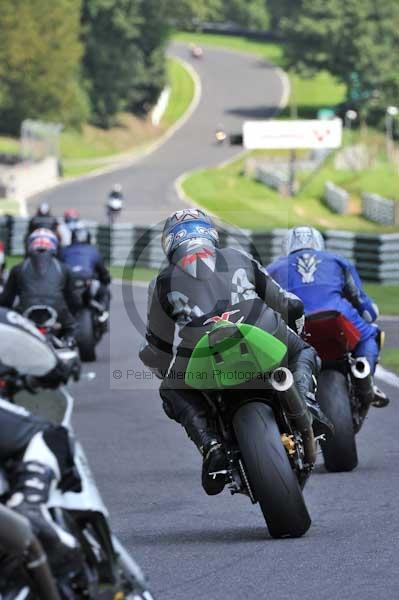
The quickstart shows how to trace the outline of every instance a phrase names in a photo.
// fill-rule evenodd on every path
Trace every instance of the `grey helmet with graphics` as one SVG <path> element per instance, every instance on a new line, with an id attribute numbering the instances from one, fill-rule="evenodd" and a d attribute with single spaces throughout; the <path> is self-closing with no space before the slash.
<path id="1" fill-rule="evenodd" d="M 308 226 L 301 226 L 289 230 L 284 241 L 284 251 L 286 255 L 296 252 L 300 250 L 311 249 L 318 251 L 322 251 L 326 248 L 322 234 L 315 228 Z"/>
<path id="2" fill-rule="evenodd" d="M 213 221 L 202 209 L 189 208 L 174 212 L 165 222 L 162 237 L 162 247 L 169 262 L 175 264 L 194 278 L 207 279 L 215 271 L 216 259 L 216 248 L 219 244 L 219 237 Z"/>

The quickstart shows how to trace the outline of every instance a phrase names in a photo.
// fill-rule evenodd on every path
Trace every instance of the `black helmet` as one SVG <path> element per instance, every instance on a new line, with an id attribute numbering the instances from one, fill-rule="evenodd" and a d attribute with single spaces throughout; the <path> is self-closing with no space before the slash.
<path id="1" fill-rule="evenodd" d="M 72 231 L 72 244 L 77 243 L 90 244 L 91 242 L 91 235 L 89 231 L 86 227 L 78 227 Z"/>
<path id="2" fill-rule="evenodd" d="M 202 210 L 196 209 L 185 209 L 174 212 L 166 221 L 164 227 L 162 237 L 162 247 L 169 261 L 173 254 L 178 247 L 194 239 L 205 242 L 213 247 L 218 246 L 219 240 L 219 236 L 212 219 Z"/>

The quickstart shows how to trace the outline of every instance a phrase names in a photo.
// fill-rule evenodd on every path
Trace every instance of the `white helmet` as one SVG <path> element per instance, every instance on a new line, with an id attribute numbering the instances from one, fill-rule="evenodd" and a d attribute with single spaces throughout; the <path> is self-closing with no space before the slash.
<path id="1" fill-rule="evenodd" d="M 324 250 L 325 246 L 324 240 L 321 234 L 317 229 L 307 226 L 300 227 L 297 227 L 289 230 L 283 245 L 283 250 L 287 255 L 299 250 L 306 249 L 312 249 L 320 251 Z"/>
<path id="2" fill-rule="evenodd" d="M 121 194 L 122 192 L 122 185 L 119 183 L 115 183 L 112 188 L 111 193 Z"/>

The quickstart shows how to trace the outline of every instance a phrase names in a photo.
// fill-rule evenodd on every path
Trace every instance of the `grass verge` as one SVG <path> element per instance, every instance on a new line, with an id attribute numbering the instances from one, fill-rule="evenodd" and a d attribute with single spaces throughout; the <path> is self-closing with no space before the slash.
<path id="1" fill-rule="evenodd" d="M 20 149 L 19 140 L 11 137 L 5 136 L 1 136 L 0 139 L 0 153 L 9 154 L 18 154 Z"/>
<path id="2" fill-rule="evenodd" d="M 8 199 L 0 199 L 0 215 L 14 215 L 18 216 L 20 213 L 20 205 L 16 200 Z"/>
<path id="3" fill-rule="evenodd" d="M 85 125 L 81 132 L 67 131 L 62 135 L 61 150 L 65 166 L 65 176 L 78 176 L 111 164 L 118 154 L 137 153 L 145 149 L 154 142 L 182 117 L 188 109 L 194 97 L 195 85 L 191 75 L 181 62 L 170 57 L 167 62 L 167 69 L 168 79 L 171 91 L 168 105 L 159 127 L 152 125 L 150 117 L 143 119 L 124 113 L 119 116 L 117 125 L 109 130 L 98 129 L 90 125 Z"/>
<path id="4" fill-rule="evenodd" d="M 296 109 L 299 117 L 306 118 L 315 116 L 320 108 L 335 106 L 345 99 L 345 86 L 339 82 L 328 73 L 322 72 L 308 79 L 290 73 L 291 94 L 290 104 L 281 115 L 285 117 L 290 113 L 291 107 Z M 189 44 L 194 43 L 204 46 L 233 50 L 244 53 L 250 54 L 273 63 L 277 66 L 284 68 L 284 56 L 282 44 L 270 42 L 250 40 L 245 37 L 186 32 L 178 32 L 172 37 L 176 41 Z"/>
<path id="5" fill-rule="evenodd" d="M 386 368 L 392 371 L 397 375 L 399 375 L 399 348 L 392 349 L 387 349 L 382 351 L 381 356 L 381 364 Z"/>
<path id="6" fill-rule="evenodd" d="M 195 83 L 190 73 L 181 62 L 175 59 L 168 59 L 168 78 L 171 89 L 170 99 L 162 120 L 163 127 L 169 127 L 175 124 L 187 111 L 194 97 L 195 91 Z"/>
<path id="7" fill-rule="evenodd" d="M 139 152 L 158 139 L 167 129 L 178 121 L 188 109 L 194 97 L 195 85 L 191 75 L 180 61 L 171 58 L 167 59 L 167 72 L 171 93 L 168 105 L 160 125 L 153 127 L 150 117 L 142 119 L 127 113 L 122 113 L 118 116 L 116 125 L 108 130 L 101 129 L 88 124 L 84 125 L 81 131 L 67 129 L 61 135 L 60 149 L 64 167 L 64 177 L 78 176 L 111 164 L 122 154 Z M 19 146 L 18 140 L 0 136 L 0 152 L 18 152 Z"/>
<path id="8" fill-rule="evenodd" d="M 112 278 L 117 279 L 123 279 L 127 281 L 134 281 L 149 282 L 159 273 L 159 269 L 155 269 L 136 267 L 135 269 L 116 266 L 112 266 L 114 267 L 110 267 L 110 271 Z"/>
<path id="9" fill-rule="evenodd" d="M 185 194 L 195 203 L 204 207 L 225 220 L 241 227 L 261 230 L 299 226 L 305 223 L 324 229 L 342 229 L 358 231 L 391 231 L 395 228 L 379 226 L 355 214 L 342 216 L 334 213 L 321 202 L 326 176 L 325 169 L 316 174 L 312 180 L 295 198 L 287 198 L 244 174 L 244 163 L 246 159 L 242 157 L 237 160 L 221 167 L 198 171 L 188 176 L 182 183 Z"/>
<path id="10" fill-rule="evenodd" d="M 367 294 L 376 302 L 379 307 L 380 313 L 384 315 L 388 315 L 399 316 L 399 285 L 383 285 L 375 283 L 367 283 L 364 287 Z"/>

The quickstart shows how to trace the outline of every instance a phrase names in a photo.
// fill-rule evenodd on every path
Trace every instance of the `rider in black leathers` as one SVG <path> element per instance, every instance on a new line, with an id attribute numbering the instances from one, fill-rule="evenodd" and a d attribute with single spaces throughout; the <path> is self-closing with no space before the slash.
<path id="1" fill-rule="evenodd" d="M 43 305 L 53 307 L 58 312 L 58 320 L 62 328 L 59 335 L 71 343 L 75 332 L 75 321 L 69 309 L 79 300 L 75 300 L 71 275 L 69 268 L 55 258 L 58 246 L 58 241 L 56 237 L 51 231 L 44 229 L 38 229 L 28 237 L 28 254 L 24 261 L 11 269 L 8 279 L 0 296 L 0 306 L 12 308 L 18 297 L 18 303 L 15 309 L 22 314 L 29 308 L 35 305 Z"/>
<path id="2" fill-rule="evenodd" d="M 212 477 L 208 474 L 224 470 L 226 463 L 226 457 L 217 436 L 208 424 L 208 406 L 204 395 L 184 384 L 184 374 L 191 351 L 210 318 L 222 316 L 232 321 L 242 318 L 251 323 L 266 328 L 266 323 L 273 312 L 275 322 L 279 322 L 279 331 L 288 347 L 289 366 L 293 372 L 297 387 L 303 399 L 308 405 L 314 403 L 314 377 L 319 369 L 315 350 L 304 342 L 289 326 L 293 328 L 303 323 L 303 304 L 297 297 L 284 291 L 266 272 L 254 258 L 238 250 L 227 248 L 221 249 L 217 248 L 218 235 L 210 218 L 199 209 L 187 209 L 173 214 L 166 222 L 162 241 L 164 250 L 169 260 L 169 265 L 164 268 L 150 287 L 146 342 L 140 353 L 141 360 L 163 379 L 160 390 L 166 414 L 184 426 L 188 435 L 204 455 L 202 482 L 206 492 L 211 495 L 219 493 L 224 487 L 224 477 Z M 171 365 L 176 337 L 176 324 L 181 340 L 178 346 L 175 361 Z M 198 331 L 187 334 L 193 324 L 199 324 Z"/>
<path id="3" fill-rule="evenodd" d="M 49 206 L 46 202 L 42 202 L 39 206 L 35 215 L 30 219 L 28 227 L 28 236 L 34 231 L 40 228 L 45 228 L 51 230 L 53 233 L 57 233 L 58 221 L 56 217 L 51 214 L 51 211 Z"/>

